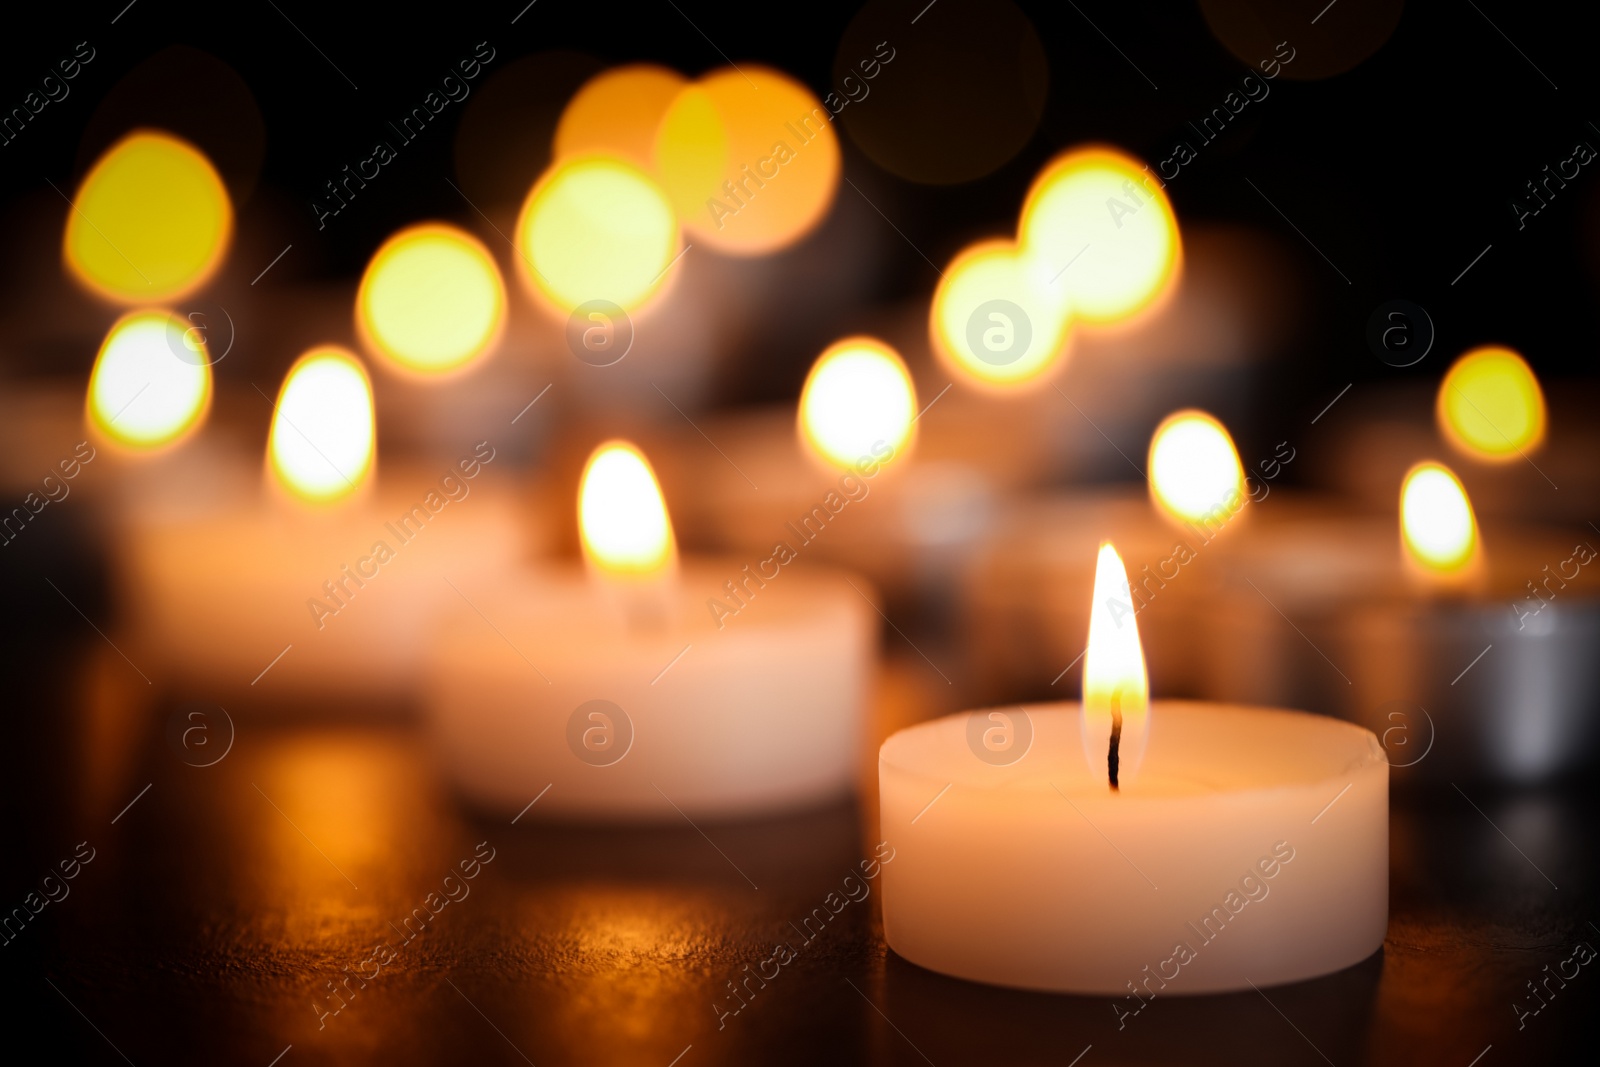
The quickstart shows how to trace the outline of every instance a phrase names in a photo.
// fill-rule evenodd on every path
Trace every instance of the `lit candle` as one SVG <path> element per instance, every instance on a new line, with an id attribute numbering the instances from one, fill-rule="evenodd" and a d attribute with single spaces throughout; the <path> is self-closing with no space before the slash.
<path id="1" fill-rule="evenodd" d="M 1499 344 L 1472 348 L 1459 355 L 1435 384 L 1414 380 L 1384 389 L 1365 382 L 1353 388 L 1364 410 L 1363 419 L 1329 420 L 1335 438 L 1306 456 L 1308 465 L 1320 465 L 1319 476 L 1370 508 L 1390 508 L 1395 487 L 1416 456 L 1448 452 L 1481 517 L 1491 525 L 1498 521 L 1570 523 L 1581 526 L 1594 519 L 1592 502 L 1600 492 L 1600 467 L 1591 458 L 1600 452 L 1600 424 L 1592 417 L 1593 392 L 1569 387 L 1554 390 L 1547 396 L 1527 359 L 1516 350 Z M 1396 336 L 1418 344 L 1413 322 L 1396 330 Z"/>
<path id="2" fill-rule="evenodd" d="M 1544 780 L 1584 767 L 1595 758 L 1596 738 L 1588 723 L 1600 690 L 1600 665 L 1589 652 L 1600 642 L 1600 581 L 1596 577 L 1600 539 L 1589 533 L 1498 523 L 1481 528 L 1466 490 L 1453 470 L 1433 460 L 1414 464 L 1402 481 L 1395 513 L 1387 521 L 1357 517 L 1287 523 L 1226 561 L 1230 576 L 1211 624 L 1203 632 L 1204 694 L 1213 698 L 1296 703 L 1350 718 L 1382 733 L 1401 775 L 1439 779 L 1492 778 L 1523 782 Z"/>
<path id="3" fill-rule="evenodd" d="M 1109 543 L 1099 551 L 1082 703 L 1005 707 L 936 719 L 892 735 L 880 750 L 881 833 L 896 848 L 895 862 L 884 867 L 884 930 L 890 948 L 914 963 L 961 978 L 1030 989 L 1110 995 L 1120 1018 L 1159 996 L 1245 989 L 1306 979 L 1355 964 L 1381 947 L 1388 922 L 1388 766 L 1374 734 L 1344 722 L 1290 711 L 1148 699 L 1137 623 L 1120 610 L 1127 597 L 1127 574 Z"/>
<path id="4" fill-rule="evenodd" d="M 1210 414 L 1190 408 L 1167 416 L 1152 435 L 1146 459 L 1146 490 L 1077 490 L 1024 501 L 1005 514 L 981 548 L 965 590 L 967 631 L 982 691 L 995 700 L 1073 686 L 1087 646 L 1082 604 L 1088 599 L 1097 577 L 1092 548 L 1106 535 L 1124 546 L 1132 582 L 1127 606 L 1151 637 L 1151 669 L 1161 693 L 1181 693 L 1192 688 L 1198 671 L 1197 612 L 1203 613 L 1219 567 L 1215 560 L 1246 523 L 1256 483 L 1249 483 L 1228 430 Z"/>
<path id="5" fill-rule="evenodd" d="M 932 424 L 920 421 L 917 391 L 903 359 L 894 347 L 875 337 L 855 336 L 832 343 L 814 362 L 797 405 L 784 410 L 755 412 L 699 423 L 728 459 L 708 464 L 706 438 L 691 430 L 669 453 L 664 477 L 687 498 L 685 537 L 723 550 L 762 551 L 778 537 L 803 542 L 806 552 L 869 577 L 892 604 L 913 599 L 937 604 L 944 600 L 962 560 L 993 515 L 994 469 L 1018 453 L 993 454 L 994 441 L 967 422 L 954 429 L 949 419 L 961 405 L 955 397 L 937 397 Z"/>
<path id="6" fill-rule="evenodd" d="M 225 469 L 127 509 L 114 544 L 121 605 L 130 633 L 129 655 L 142 671 L 211 693 L 242 691 L 276 697 L 289 690 L 391 698 L 414 693 L 423 640 L 440 603 L 455 596 L 448 583 L 512 566 L 525 551 L 527 522 L 493 485 L 494 442 L 463 442 L 460 457 L 437 466 L 388 471 L 379 486 L 374 408 L 368 375 L 356 356 L 332 345 L 304 353 L 287 375 L 274 407 L 262 485 Z M 138 382 L 109 362 L 138 335 L 108 343 L 90 389 L 90 422 L 97 435 L 118 441 L 126 415 L 113 427 L 102 420 Z M 169 437 L 154 430 L 158 406 L 172 428 L 188 424 L 181 400 L 197 391 L 150 387 L 128 406 L 154 441 Z M 160 366 L 186 366 L 167 352 Z"/>
<path id="7" fill-rule="evenodd" d="M 808 549 L 791 537 L 748 557 L 680 558 L 670 518 L 650 464 L 632 444 L 613 440 L 591 454 L 579 492 L 579 528 L 586 568 L 493 575 L 461 586 L 461 602 L 430 648 L 425 706 L 444 766 L 460 791 L 479 806 L 515 813 L 539 799 L 531 815 L 586 820 L 676 820 L 687 816 L 734 817 L 822 802 L 846 792 L 857 768 L 876 619 L 865 589 L 812 564 L 795 568 Z"/>

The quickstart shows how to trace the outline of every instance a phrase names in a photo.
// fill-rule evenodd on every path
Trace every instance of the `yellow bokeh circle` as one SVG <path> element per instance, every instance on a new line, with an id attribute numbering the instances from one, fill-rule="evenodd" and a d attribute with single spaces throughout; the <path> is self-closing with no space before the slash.
<path id="1" fill-rule="evenodd" d="M 226 188 L 206 155 L 188 142 L 165 132 L 137 129 L 110 147 L 96 162 L 78 188 L 67 217 L 63 246 L 63 259 L 70 274 L 98 296 L 123 304 L 173 300 L 194 292 L 212 276 L 226 254 L 233 230 L 233 209 Z"/>
<path id="2" fill-rule="evenodd" d="M 1169 414 L 1153 434 L 1148 456 L 1148 478 L 1152 499 L 1162 512 L 1178 523 L 1197 523 L 1208 529 L 1220 527 L 1235 515 L 1245 502 L 1245 473 L 1236 448 L 1227 428 L 1211 414 L 1193 408 Z"/>
<path id="3" fill-rule="evenodd" d="M 621 157 L 643 168 L 651 167 L 658 127 L 680 91 L 687 85 L 687 79 L 673 70 L 652 64 L 632 64 L 606 70 L 587 81 L 566 105 L 553 138 L 554 158 L 560 159 L 593 154 L 607 154 Z"/>
<path id="4" fill-rule="evenodd" d="M 662 117 L 654 145 L 654 168 L 692 239 L 731 255 L 763 255 L 788 247 L 809 233 L 824 218 L 833 202 L 840 177 L 840 152 L 830 113 L 806 87 L 778 71 L 758 66 L 717 70 L 683 88 Z"/>
<path id="5" fill-rule="evenodd" d="M 1064 306 L 1048 298 L 1036 281 L 1026 256 L 1009 240 L 989 240 L 967 247 L 946 267 L 931 304 L 930 333 L 934 353 L 953 373 L 980 387 L 1002 389 L 1034 382 L 1061 363 L 1067 343 L 1069 315 Z"/>
<path id="6" fill-rule="evenodd" d="M 1173 209 L 1158 181 L 1132 157 L 1114 149 L 1093 146 L 1074 150 L 1057 157 L 1036 178 L 1026 197 L 1019 222 L 1018 240 L 1028 255 L 1036 283 L 1055 299 L 1065 299 L 1077 319 L 1102 324 L 1124 321 L 1155 307 L 1172 288 L 1181 264 L 1181 240 Z"/>
<path id="7" fill-rule="evenodd" d="M 638 166 L 616 157 L 588 156 L 557 162 L 534 186 L 524 205 L 515 230 L 519 273 L 535 297 L 565 317 L 585 301 L 607 300 L 632 313 L 644 307 L 672 275 L 667 270 L 679 252 L 680 236 L 672 205 L 658 184 Z"/>
<path id="8" fill-rule="evenodd" d="M 505 319 L 506 297 L 499 269 L 481 242 L 458 228 L 439 223 L 426 223 L 407 228 L 388 239 L 373 256 L 362 279 L 357 298 L 357 326 L 368 347 L 385 361 L 403 370 L 426 375 L 440 375 L 464 369 L 489 352 L 500 338 Z"/>
<path id="9" fill-rule="evenodd" d="M 1491 462 L 1505 462 L 1519 457 L 1541 445 L 1546 431 L 1546 404 L 1538 380 L 1522 356 L 1507 347 L 1489 346 L 1468 351 L 1451 366 L 1440 386 L 1436 403 L 1436 414 L 1441 431 L 1454 446 L 1474 458 Z"/>

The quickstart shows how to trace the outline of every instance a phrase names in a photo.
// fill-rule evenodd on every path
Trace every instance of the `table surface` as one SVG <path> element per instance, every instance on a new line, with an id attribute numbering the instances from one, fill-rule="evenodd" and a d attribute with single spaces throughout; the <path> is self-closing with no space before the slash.
<path id="1" fill-rule="evenodd" d="M 1394 797 L 1391 826 L 1391 916 L 1384 950 L 1356 967 L 1321 979 L 1252 993 L 1159 999 L 1120 1030 L 1109 998 L 1029 994 L 948 979 L 901 960 L 884 945 L 877 893 L 847 907 L 736 1015 L 726 985 L 760 963 L 873 847 L 871 775 L 864 759 L 860 799 L 766 821 L 630 829 L 560 826 L 467 813 L 437 774 L 424 733 L 405 720 L 353 721 L 303 707 L 241 710 L 228 754 L 211 767 L 188 766 L 166 732 L 175 706 L 103 645 L 94 651 L 11 650 L 14 735 L 0 762 L 8 823 L 6 907 L 19 907 L 48 871 L 77 853 L 94 857 L 3 949 L 13 995 L 11 1036 L 71 1063 L 479 1063 L 697 1065 L 733 1063 L 1052 1064 L 1475 1064 L 1567 1062 L 1589 1035 L 1600 979 L 1586 967 L 1519 1023 L 1513 1004 L 1534 1006 L 1525 983 L 1543 979 L 1583 941 L 1600 945 L 1591 796 L 1583 788 L 1511 793 L 1439 785 Z M 877 710 L 880 735 L 939 704 L 911 659 L 888 670 Z M 491 854 L 463 898 L 442 906 L 420 936 L 402 938 L 401 925 L 460 861 Z M 386 939 L 394 952 L 386 964 L 363 962 Z"/>

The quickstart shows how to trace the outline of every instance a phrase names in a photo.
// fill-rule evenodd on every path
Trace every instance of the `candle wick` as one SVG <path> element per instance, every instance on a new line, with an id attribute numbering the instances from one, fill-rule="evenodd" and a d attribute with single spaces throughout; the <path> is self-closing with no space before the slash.
<path id="1" fill-rule="evenodd" d="M 1119 792 L 1119 765 L 1120 761 L 1119 750 L 1123 720 L 1121 705 L 1121 690 L 1119 687 L 1111 696 L 1110 711 L 1112 721 L 1108 754 L 1108 769 L 1110 785 L 1113 792 Z"/>

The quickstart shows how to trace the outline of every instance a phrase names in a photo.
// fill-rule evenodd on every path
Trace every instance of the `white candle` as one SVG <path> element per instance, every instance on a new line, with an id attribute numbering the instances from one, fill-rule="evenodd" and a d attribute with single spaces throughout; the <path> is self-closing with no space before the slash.
<path id="1" fill-rule="evenodd" d="M 880 752 L 881 832 L 898 853 L 883 885 L 884 930 L 890 947 L 912 962 L 957 977 L 1022 988 L 1113 995 L 1119 1016 L 1139 1011 L 1152 997 L 1243 989 L 1305 979 L 1355 964 L 1381 947 L 1387 925 L 1388 765 L 1374 734 L 1346 723 L 1290 711 L 1179 702 L 1145 703 L 1142 677 L 1114 673 L 1143 669 L 1131 620 L 1119 630 L 1102 603 L 1098 582 L 1090 657 L 1112 663 L 1112 673 L 1086 679 L 1087 715 L 1075 704 L 999 708 L 943 718 L 893 734 Z M 1113 709 L 1121 716 L 1119 786 L 1111 788 L 1106 741 Z"/>
<path id="2" fill-rule="evenodd" d="M 133 502 L 114 541 L 119 598 L 130 635 L 129 654 L 145 671 L 207 690 L 272 694 L 313 690 L 325 694 L 403 697 L 415 691 L 424 639 L 441 604 L 457 596 L 448 585 L 518 563 L 529 538 L 523 516 L 492 483 L 493 442 L 467 443 L 458 459 L 430 467 L 388 471 L 376 487 L 374 419 L 364 374 L 353 355 L 327 347 L 306 354 L 291 372 L 277 406 L 265 487 L 254 472 L 230 466 L 182 483 L 159 499 Z M 321 383 L 295 373 L 308 365 L 334 375 Z M 205 473 L 203 464 L 173 470 Z"/>
<path id="3" fill-rule="evenodd" d="M 643 821 L 742 816 L 825 801 L 847 791 L 857 770 L 876 621 L 863 584 L 811 565 L 795 569 L 805 548 L 758 557 L 678 561 L 669 519 L 648 465 L 632 446 L 612 442 L 591 457 L 581 494 L 583 535 L 591 573 L 548 571 L 463 585 L 464 600 L 431 647 L 425 702 L 437 749 L 457 789 L 479 806 L 517 814 L 538 798 L 528 817 Z M 741 605 L 736 612 L 711 610 L 711 601 Z"/>

